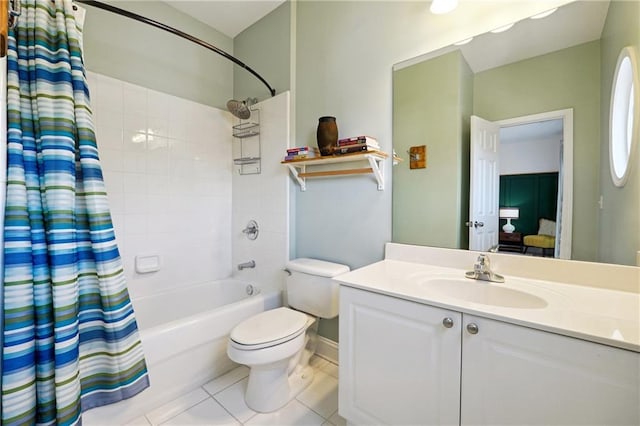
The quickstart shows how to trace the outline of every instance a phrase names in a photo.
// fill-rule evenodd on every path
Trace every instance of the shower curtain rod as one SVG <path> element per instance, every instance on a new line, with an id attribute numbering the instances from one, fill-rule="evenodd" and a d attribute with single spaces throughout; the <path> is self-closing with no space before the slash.
<path id="1" fill-rule="evenodd" d="M 163 30 L 188 40 L 214 52 L 220 55 L 246 70 L 253 75 L 267 87 L 272 97 L 275 96 L 276 92 L 263 77 L 247 65 L 233 56 L 213 45 L 184 32 L 151 19 L 98 1 L 88 0 L 74 0 L 75 3 L 84 4 L 102 9 L 155 27 Z"/>

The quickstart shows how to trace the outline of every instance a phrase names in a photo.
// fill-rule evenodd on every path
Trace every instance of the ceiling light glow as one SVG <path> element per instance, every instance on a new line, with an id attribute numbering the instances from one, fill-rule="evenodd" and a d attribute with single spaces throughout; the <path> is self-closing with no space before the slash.
<path id="1" fill-rule="evenodd" d="M 456 8 L 458 4 L 458 0 L 433 0 L 430 7 L 430 11 L 435 14 L 444 14 L 448 13 L 452 11 Z"/>

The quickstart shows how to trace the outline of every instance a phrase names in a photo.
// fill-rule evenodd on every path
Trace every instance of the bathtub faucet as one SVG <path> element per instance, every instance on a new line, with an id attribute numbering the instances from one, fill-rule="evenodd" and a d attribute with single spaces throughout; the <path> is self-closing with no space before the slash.
<path id="1" fill-rule="evenodd" d="M 237 266 L 238 270 L 242 270 L 248 268 L 255 268 L 255 264 L 256 265 L 254 260 L 250 260 L 250 261 L 238 264 Z"/>

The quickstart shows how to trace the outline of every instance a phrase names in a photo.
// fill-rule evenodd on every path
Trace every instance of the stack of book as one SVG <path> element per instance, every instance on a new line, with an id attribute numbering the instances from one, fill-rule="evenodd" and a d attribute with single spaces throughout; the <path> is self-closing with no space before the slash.
<path id="1" fill-rule="evenodd" d="M 358 136 L 338 140 L 337 144 L 334 150 L 334 154 L 339 155 L 351 153 L 371 151 L 380 151 L 380 146 L 376 139 L 368 136 Z"/>
<path id="2" fill-rule="evenodd" d="M 287 149 L 287 153 L 284 160 L 287 161 L 291 161 L 298 160 L 315 158 L 320 156 L 320 153 L 317 147 L 303 146 L 305 147 L 298 147 Z"/>

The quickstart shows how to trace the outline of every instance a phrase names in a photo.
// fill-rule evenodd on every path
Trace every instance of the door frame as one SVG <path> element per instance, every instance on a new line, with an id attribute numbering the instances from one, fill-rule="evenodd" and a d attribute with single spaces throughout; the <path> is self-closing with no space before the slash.
<path id="1" fill-rule="evenodd" d="M 560 233 L 559 258 L 564 259 L 571 259 L 572 243 L 573 182 L 573 108 L 552 111 L 495 121 L 501 128 L 544 121 L 561 119 L 563 122 L 563 136 L 562 179 L 562 186 L 563 196 L 561 206 L 561 222 Z"/>

